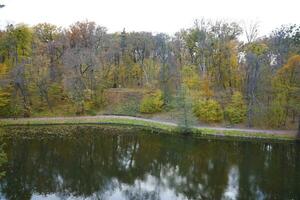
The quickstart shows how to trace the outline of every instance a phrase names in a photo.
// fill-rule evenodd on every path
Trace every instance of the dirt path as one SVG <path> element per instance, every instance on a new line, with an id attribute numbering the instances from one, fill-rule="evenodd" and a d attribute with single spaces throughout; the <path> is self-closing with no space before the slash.
<path id="1" fill-rule="evenodd" d="M 149 122 L 156 122 L 167 125 L 173 126 L 177 126 L 176 122 L 167 121 L 160 119 L 149 119 L 137 117 L 127 116 L 107 115 L 98 115 L 96 116 L 88 116 L 68 117 L 48 117 L 28 118 L 18 118 L 18 120 L 26 121 L 37 120 L 41 121 L 46 120 L 59 120 L 86 119 L 124 119 L 139 120 Z M 200 126 L 198 125 L 193 127 L 200 128 L 205 128 L 213 130 L 225 131 L 227 130 L 228 131 L 232 130 L 250 133 L 257 133 L 276 134 L 287 134 L 292 135 L 296 134 L 296 130 L 270 130 L 256 129 L 236 128 L 217 127 L 213 126 Z M 13 121 L 15 119 L 1 119 L 0 121 L 3 120 L 11 120 Z"/>

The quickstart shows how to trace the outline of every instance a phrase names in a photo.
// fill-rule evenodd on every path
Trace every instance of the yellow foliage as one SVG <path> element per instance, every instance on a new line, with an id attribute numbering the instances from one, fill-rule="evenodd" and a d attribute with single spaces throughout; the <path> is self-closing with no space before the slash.
<path id="1" fill-rule="evenodd" d="M 210 100 L 201 100 L 194 104 L 194 109 L 193 109 L 195 114 L 199 119 L 199 120 L 207 122 L 218 122 L 222 121 L 223 117 L 223 112 L 219 103 L 216 101 L 212 99 L 208 99 Z"/>
<path id="2" fill-rule="evenodd" d="M 247 50 L 257 55 L 258 56 L 262 55 L 263 54 L 268 50 L 268 46 L 264 43 L 254 43 L 250 44 L 247 48 Z"/>
<path id="3" fill-rule="evenodd" d="M 6 64 L 2 63 L 0 63 L 0 76 L 6 75 L 8 71 L 8 66 Z"/>
<path id="4" fill-rule="evenodd" d="M 126 67 L 127 66 L 121 65 L 118 72 L 117 71 L 119 79 L 121 84 L 124 85 L 125 85 L 125 84 L 127 77 L 126 78 L 127 74 Z"/>
<path id="5" fill-rule="evenodd" d="M 0 89 L 0 108 L 2 108 L 8 105 L 10 101 L 10 94 L 4 90 L 2 89 Z"/>
<path id="6" fill-rule="evenodd" d="M 112 85 L 115 83 L 116 79 L 117 72 L 116 71 L 117 67 L 115 65 L 111 65 L 108 67 L 109 69 L 108 73 L 107 71 L 107 76 L 106 78 L 108 83 Z"/>
<path id="7" fill-rule="evenodd" d="M 203 95 L 204 97 L 209 98 L 213 96 L 214 94 L 214 93 L 210 88 L 210 83 L 208 79 L 209 78 L 205 78 L 202 82 L 201 91 L 202 89 Z"/>
<path id="8" fill-rule="evenodd" d="M 280 69 L 278 71 L 274 79 L 273 80 L 273 84 L 276 89 L 281 92 L 288 94 L 299 92 L 300 86 L 299 75 L 300 77 L 300 55 L 296 55 L 291 57 L 285 65 Z"/>
<path id="9" fill-rule="evenodd" d="M 145 113 L 149 113 L 147 114 L 154 113 L 162 111 L 163 105 L 163 103 L 162 92 L 159 90 L 155 92 L 148 95 L 144 97 L 141 103 L 140 110 L 140 112 Z"/>
<path id="10" fill-rule="evenodd" d="M 295 55 L 291 57 L 283 67 L 279 69 L 277 73 L 272 82 L 276 93 L 274 100 L 271 107 L 271 114 L 270 121 L 273 123 L 270 125 L 279 127 L 285 124 L 286 118 L 288 111 L 292 111 L 296 113 L 300 113 L 300 59 L 300 55 Z"/>
<path id="11" fill-rule="evenodd" d="M 241 93 L 240 92 L 236 92 L 232 95 L 230 104 L 226 107 L 225 112 L 226 115 L 231 124 L 236 124 L 240 123 L 244 121 L 246 117 L 246 114 L 247 110 L 245 102 Z"/>
<path id="12" fill-rule="evenodd" d="M 196 70 L 196 66 L 191 65 L 189 66 L 183 66 L 182 71 L 182 76 L 183 84 L 190 90 L 198 90 L 200 87 L 200 80 L 199 75 L 198 75 Z"/>
<path id="13" fill-rule="evenodd" d="M 138 64 L 134 64 L 131 69 L 131 77 L 136 80 L 141 80 L 142 76 L 142 70 L 140 65 Z"/>
<path id="14" fill-rule="evenodd" d="M 288 61 L 286 65 L 285 65 L 279 70 L 278 71 L 277 75 L 283 78 L 288 78 L 288 77 L 292 78 L 293 74 L 294 72 L 295 74 L 296 70 L 300 70 L 300 55 L 295 55 L 288 59 Z M 297 78 L 296 76 L 295 78 Z"/>

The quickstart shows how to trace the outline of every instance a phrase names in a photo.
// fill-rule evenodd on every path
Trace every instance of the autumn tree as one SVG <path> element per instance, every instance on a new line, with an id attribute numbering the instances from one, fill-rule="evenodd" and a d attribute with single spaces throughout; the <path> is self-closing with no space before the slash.
<path id="1" fill-rule="evenodd" d="M 175 101 L 181 99 L 180 109 L 184 109 L 186 97 L 193 99 L 195 113 L 201 121 L 214 122 L 220 122 L 223 118 L 223 107 L 228 120 L 232 123 L 242 123 L 246 109 L 247 126 L 267 125 L 273 127 L 291 127 L 298 117 L 297 80 L 298 73 L 297 62 L 297 56 L 300 52 L 300 30 L 299 25 L 285 25 L 275 30 L 268 36 L 258 38 L 258 25 L 254 22 L 242 30 L 239 24 L 234 22 L 199 20 L 192 27 L 180 30 L 173 37 L 163 33 L 139 32 L 122 32 L 108 33 L 106 28 L 89 21 L 77 22 L 64 29 L 48 23 L 38 24 L 32 27 L 22 24 L 8 26 L 0 32 L 0 107 L 5 115 L 28 116 L 32 113 L 54 114 L 62 107 L 73 113 L 82 114 L 86 111 L 92 110 L 94 114 L 101 105 L 105 105 L 103 94 L 106 89 L 115 88 L 128 88 L 141 89 L 145 92 L 154 91 L 160 91 L 157 99 L 149 95 L 143 99 L 143 106 L 150 110 L 162 111 L 176 109 Z M 247 41 L 239 40 L 243 30 L 246 34 Z M 151 109 L 158 105 L 159 109 Z M 141 105 L 135 105 L 136 109 Z"/>
<path id="2" fill-rule="evenodd" d="M 138 64 L 141 72 L 142 72 L 143 76 L 138 79 L 138 81 L 137 85 L 141 86 L 144 85 L 144 81 L 146 85 L 149 85 L 149 73 L 146 69 L 145 64 L 145 59 L 148 58 L 153 51 L 154 45 L 154 41 L 152 35 L 152 33 L 144 32 L 133 32 L 128 35 L 127 42 L 128 40 L 127 46 L 130 56 L 133 61 L 133 62 Z"/>
<path id="3" fill-rule="evenodd" d="M 80 105 L 79 108 L 78 114 L 84 113 L 84 103 L 85 97 L 89 96 L 90 100 L 92 100 L 97 96 L 96 91 L 96 75 L 95 75 L 99 68 L 100 63 L 98 57 L 103 49 L 104 37 L 106 30 L 105 28 L 98 26 L 93 22 L 78 22 L 71 26 L 68 35 L 69 46 L 64 55 L 65 70 L 70 74 L 65 78 L 66 84 L 71 92 L 71 97 L 76 103 Z M 84 95 L 87 93 L 88 95 Z"/>
<path id="4" fill-rule="evenodd" d="M 277 107 L 278 105 L 281 113 L 273 113 L 273 117 L 279 117 L 278 124 L 280 126 L 285 126 L 287 118 L 290 114 L 294 123 L 298 117 L 299 120 L 300 114 L 300 79 L 299 81 L 300 73 L 300 55 L 295 55 L 290 57 L 287 62 L 283 67 L 279 69 L 274 78 L 273 82 L 275 89 L 275 102 L 278 102 Z"/>
<path id="5" fill-rule="evenodd" d="M 268 39 L 268 44 L 273 56 L 274 60 L 274 65 L 277 69 L 278 68 L 284 65 L 292 54 L 297 53 L 299 54 L 300 50 L 300 26 L 295 24 L 293 25 L 283 25 L 279 28 L 273 31 L 269 38 Z"/>
<path id="6" fill-rule="evenodd" d="M 211 27 L 211 23 L 207 22 L 202 19 L 201 21 L 195 21 L 195 23 L 194 27 L 183 31 L 181 34 L 184 41 L 185 46 L 190 57 L 190 64 L 197 66 L 198 71 L 199 75 L 203 77 L 207 75 L 211 57 L 212 50 L 211 46 L 212 44 L 213 36 L 210 31 Z"/>
<path id="7" fill-rule="evenodd" d="M 12 71 L 12 79 L 14 87 L 14 93 L 13 91 L 14 101 L 14 106 L 13 104 L 14 109 L 19 107 L 20 103 L 22 107 L 22 112 L 24 117 L 30 117 L 31 113 L 31 103 L 29 90 L 28 86 L 29 86 L 27 70 L 26 71 L 27 65 L 24 61 L 23 63 L 17 64 Z M 17 109 L 13 111 L 13 115 L 18 115 L 19 110 Z"/>
<path id="8" fill-rule="evenodd" d="M 159 79 L 160 85 L 163 95 L 163 97 L 164 105 L 168 105 L 168 104 L 170 100 L 170 90 L 169 86 L 170 74 L 170 66 L 168 62 L 168 61 L 170 54 L 169 48 L 168 45 L 168 36 L 164 34 L 159 34 L 155 36 L 155 54 L 160 64 L 160 72 Z"/>
<path id="9" fill-rule="evenodd" d="M 35 44 L 35 46 L 36 50 L 41 51 L 40 53 L 44 54 L 49 61 L 49 76 L 51 81 L 58 81 L 60 78 L 60 74 L 59 65 L 65 49 L 65 45 L 63 41 L 63 37 L 60 28 L 54 25 L 46 23 L 42 23 L 44 24 L 39 24 L 34 27 L 34 33 L 36 37 Z"/>
<path id="10" fill-rule="evenodd" d="M 17 108 L 19 103 L 21 104 L 23 116 L 28 117 L 30 116 L 31 108 L 30 96 L 28 88 L 28 80 L 27 67 L 30 62 L 30 58 L 32 51 L 32 30 L 27 26 L 23 24 L 15 25 L 8 25 L 4 38 L 1 42 L 1 52 L 5 65 L 8 66 L 10 73 L 9 82 L 12 84 L 14 89 L 12 93 L 12 97 L 14 101 L 12 101 L 12 109 Z"/>
<path id="11" fill-rule="evenodd" d="M 259 103 L 258 92 L 258 84 L 261 77 L 261 72 L 264 65 L 268 65 L 270 64 L 270 60 L 268 58 L 268 47 L 262 42 L 256 42 L 248 44 L 244 47 L 246 48 L 245 53 L 245 86 L 246 98 L 248 103 L 247 108 L 248 106 L 247 115 L 247 122 L 249 127 L 252 127 L 254 125 L 255 107 Z"/>
<path id="12" fill-rule="evenodd" d="M 15 64 L 19 63 L 24 59 L 30 55 L 31 51 L 32 32 L 30 28 L 23 24 L 19 24 L 21 25 L 12 26 L 14 25 L 9 25 L 7 28 L 7 33 L 4 42 L 8 51 L 7 52 L 7 57 L 8 59 L 12 59 L 12 63 Z"/>

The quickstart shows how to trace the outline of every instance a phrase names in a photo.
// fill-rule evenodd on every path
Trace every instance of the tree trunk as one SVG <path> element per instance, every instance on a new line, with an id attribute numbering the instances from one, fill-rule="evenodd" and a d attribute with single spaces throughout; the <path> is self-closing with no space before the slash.
<path id="1" fill-rule="evenodd" d="M 254 110 L 253 105 L 254 107 L 253 103 L 254 105 L 253 100 L 253 96 L 251 96 L 249 102 L 248 106 L 247 119 L 247 123 L 249 128 L 253 127 L 253 108 Z"/>

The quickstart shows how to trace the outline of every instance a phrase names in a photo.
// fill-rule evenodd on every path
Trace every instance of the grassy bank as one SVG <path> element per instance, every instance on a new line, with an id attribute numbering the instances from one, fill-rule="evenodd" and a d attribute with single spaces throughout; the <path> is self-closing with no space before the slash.
<path id="1" fill-rule="evenodd" d="M 105 117 L 101 118 L 97 117 L 79 117 L 81 118 L 73 117 L 60 118 L 48 118 L 10 119 L 4 119 L 0 120 L 1 126 L 31 126 L 54 125 L 109 125 L 118 126 L 123 125 L 128 126 L 139 127 L 145 129 L 155 130 L 159 130 L 166 133 L 173 134 L 180 134 L 179 128 L 174 124 L 155 121 L 151 121 L 142 119 L 135 118 L 135 119 L 123 117 L 124 118 L 114 117 Z M 227 129 L 225 130 L 217 130 L 206 128 L 193 127 L 191 130 L 192 135 L 196 137 L 214 137 L 212 138 L 221 137 L 232 137 L 250 139 L 263 139 L 286 140 L 297 140 L 296 136 L 292 134 L 276 134 L 257 132 L 250 132 L 234 130 Z"/>

